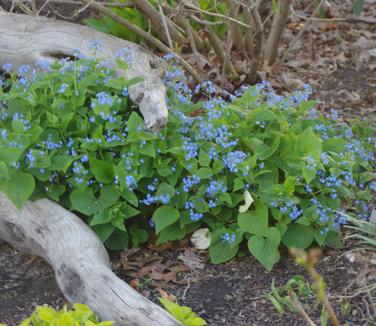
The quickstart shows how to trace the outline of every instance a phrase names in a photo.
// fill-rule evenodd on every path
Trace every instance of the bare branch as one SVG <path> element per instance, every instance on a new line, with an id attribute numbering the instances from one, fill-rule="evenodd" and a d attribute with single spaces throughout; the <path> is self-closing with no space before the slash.
<path id="1" fill-rule="evenodd" d="M 272 65 L 276 61 L 278 54 L 278 50 L 287 19 L 288 18 L 289 10 L 292 0 L 279 0 L 278 5 L 278 9 L 274 17 L 270 34 L 267 41 L 266 52 L 266 60 L 268 65 Z"/>
<path id="2" fill-rule="evenodd" d="M 229 23 L 230 28 L 229 33 L 233 34 L 232 35 L 232 47 L 233 47 L 241 52 L 243 48 L 244 50 L 244 44 L 239 25 L 231 21 Z M 233 0 L 227 0 L 227 4 L 229 8 L 229 16 L 234 19 L 238 18 L 239 9 L 239 5 L 234 3 Z"/>
<path id="3" fill-rule="evenodd" d="M 290 43 L 289 46 L 283 55 L 280 61 L 281 64 L 283 64 L 287 58 L 290 52 L 294 47 L 297 42 L 307 29 L 310 25 L 312 21 L 310 20 L 306 20 L 306 24 L 301 29 L 298 33 Z M 321 0 L 320 2 L 314 10 L 312 14 L 312 17 L 316 16 L 319 12 L 322 5 L 324 4 L 325 0 Z"/>
<path id="4" fill-rule="evenodd" d="M 220 14 L 207 11 L 202 9 L 198 7 L 188 3 L 184 3 L 184 7 L 188 9 L 192 9 L 195 13 L 202 13 L 211 16 L 219 17 L 225 20 L 227 20 L 235 23 L 247 28 L 251 28 L 252 27 L 244 23 L 243 22 L 228 16 Z"/>
<path id="5" fill-rule="evenodd" d="M 170 34 L 169 29 L 167 25 L 166 16 L 165 16 L 162 8 L 161 5 L 158 5 L 160 13 L 161 18 L 163 23 L 163 25 L 167 38 L 169 47 L 172 48 L 173 48 L 173 46 Z"/>
<path id="6" fill-rule="evenodd" d="M 138 9 L 145 17 L 149 18 L 153 26 L 160 32 L 165 36 L 167 43 L 168 41 L 168 37 L 163 27 L 164 23 L 163 19 L 158 11 L 146 0 L 134 0 L 134 3 Z M 176 25 L 169 19 L 165 18 L 171 38 L 180 45 L 185 44 L 185 36 L 180 33 Z"/>
<path id="7" fill-rule="evenodd" d="M 195 80 L 199 82 L 203 82 L 203 79 L 200 75 L 189 63 L 177 54 L 170 48 L 150 34 L 146 32 L 137 26 L 133 24 L 119 16 L 111 10 L 99 4 L 93 0 L 81 0 L 85 3 L 89 3 L 91 7 L 95 9 L 108 16 L 119 23 L 123 25 L 155 46 L 160 50 L 166 53 L 174 53 L 175 55 L 180 61 L 182 65 Z"/>
<path id="8" fill-rule="evenodd" d="M 184 30 L 185 30 L 185 12 L 179 12 L 178 10 L 174 9 L 171 7 L 166 3 L 165 2 L 162 6 L 163 9 L 166 13 L 170 19 L 174 20 L 176 24 Z M 192 31 L 193 37 L 199 51 L 201 51 L 205 46 L 205 44 L 201 37 L 193 30 Z"/>

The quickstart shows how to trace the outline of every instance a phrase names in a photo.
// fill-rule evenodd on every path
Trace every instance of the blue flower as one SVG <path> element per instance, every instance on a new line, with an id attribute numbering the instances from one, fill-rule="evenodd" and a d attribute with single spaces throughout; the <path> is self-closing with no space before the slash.
<path id="1" fill-rule="evenodd" d="M 208 197 L 214 197 L 219 193 L 224 193 L 227 191 L 227 187 L 225 185 L 223 181 L 219 181 L 211 180 L 206 190 L 206 193 Z"/>
<path id="2" fill-rule="evenodd" d="M 84 154 L 80 160 L 82 161 L 80 162 L 87 162 L 89 160 L 88 155 Z"/>
<path id="3" fill-rule="evenodd" d="M 4 65 L 3 63 L 2 69 L 6 72 L 10 72 L 13 68 L 13 64 L 9 63 L 5 63 Z"/>
<path id="4" fill-rule="evenodd" d="M 129 94 L 127 86 L 126 88 L 125 86 L 122 90 L 121 94 L 123 97 L 127 97 Z"/>
<path id="5" fill-rule="evenodd" d="M 237 172 L 239 171 L 237 165 L 244 162 L 246 155 L 244 152 L 240 151 L 234 151 L 226 154 L 226 155 L 223 159 L 223 161 L 226 167 L 232 172 Z"/>
<path id="6" fill-rule="evenodd" d="M 137 183 L 134 177 L 130 175 L 129 175 L 125 177 L 125 180 L 128 187 L 130 191 L 133 191 L 136 187 L 137 189 Z"/>
<path id="7" fill-rule="evenodd" d="M 63 83 L 60 87 L 58 91 L 59 94 L 64 93 L 69 86 L 67 83 Z"/>
<path id="8" fill-rule="evenodd" d="M 189 138 L 186 138 L 182 146 L 183 150 L 187 152 L 185 156 L 186 160 L 190 160 L 190 159 L 198 157 L 198 152 L 199 148 L 197 143 L 192 142 Z"/>
<path id="9" fill-rule="evenodd" d="M 99 39 L 94 39 L 89 45 L 89 49 L 94 53 L 103 46 L 103 42 Z"/>
<path id="10" fill-rule="evenodd" d="M 192 187 L 200 183 L 201 180 L 199 176 L 194 175 L 192 176 L 184 177 L 183 180 L 183 190 L 186 192 L 190 191 Z"/>
<path id="11" fill-rule="evenodd" d="M 222 242 L 231 244 L 235 242 L 236 240 L 236 235 L 234 233 L 230 234 L 229 233 L 225 233 L 221 236 L 221 240 Z"/>
<path id="12" fill-rule="evenodd" d="M 27 74 L 30 70 L 30 66 L 26 65 L 21 65 L 18 70 L 18 72 L 21 76 Z"/>

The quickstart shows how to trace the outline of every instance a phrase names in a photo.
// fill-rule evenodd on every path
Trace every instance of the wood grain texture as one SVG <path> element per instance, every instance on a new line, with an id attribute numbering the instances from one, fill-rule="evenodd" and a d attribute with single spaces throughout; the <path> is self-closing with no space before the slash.
<path id="1" fill-rule="evenodd" d="M 182 325 L 164 310 L 144 297 L 115 275 L 110 268 L 108 255 L 101 241 L 91 229 L 78 217 L 49 199 L 45 199 L 29 202 L 19 211 L 4 193 L 0 192 L 0 237 L 19 250 L 40 256 L 47 260 L 54 270 L 57 282 L 66 299 L 71 303 L 80 302 L 87 305 L 103 320 L 115 320 L 117 325 L 136 326 L 172 326 Z"/>
<path id="2" fill-rule="evenodd" d="M 17 66 L 28 64 L 34 64 L 44 60 L 52 61 L 57 58 L 73 56 L 74 51 L 78 49 L 87 57 L 93 56 L 90 46 L 93 40 L 100 40 L 103 45 L 97 52 L 97 56 L 109 59 L 110 63 L 114 66 L 115 54 L 122 49 L 127 49 L 132 57 L 132 64 L 126 72 L 126 78 L 143 77 L 144 81 L 130 87 L 129 92 L 130 98 L 139 106 L 147 128 L 158 130 L 166 125 L 168 113 L 166 99 L 166 89 L 161 79 L 164 73 L 165 66 L 162 60 L 136 44 L 99 32 L 88 27 L 46 18 L 0 12 L 0 64 L 11 63 Z"/>
<path id="3" fill-rule="evenodd" d="M 0 237 L 19 250 L 40 256 L 47 260 L 54 270 L 58 285 L 69 302 L 80 302 L 86 304 L 103 320 L 115 320 L 117 325 L 136 326 L 173 326 L 181 324 L 160 307 L 141 295 L 116 276 L 110 269 L 108 254 L 99 238 L 81 219 L 52 201 L 45 199 L 27 203 L 21 210 L 17 209 L 4 193 L 0 193 Z M 133 58 L 133 65 L 126 73 L 126 78 L 143 77 L 144 81 L 129 88 L 129 93 L 132 100 L 139 105 L 147 127 L 154 129 L 162 128 L 167 122 L 166 90 L 161 79 L 165 65 L 156 57 L 135 44 L 118 39 L 93 30 L 87 27 L 48 19 L 0 12 L 0 64 L 13 63 L 16 67 L 25 64 L 34 64 L 41 60 L 52 61 L 57 58 L 72 56 L 74 50 L 79 48 L 86 57 L 93 56 L 90 47 L 93 40 L 100 40 L 103 45 L 97 53 L 98 56 L 107 58 L 114 64 L 115 53 L 123 48 L 128 49 Z"/>

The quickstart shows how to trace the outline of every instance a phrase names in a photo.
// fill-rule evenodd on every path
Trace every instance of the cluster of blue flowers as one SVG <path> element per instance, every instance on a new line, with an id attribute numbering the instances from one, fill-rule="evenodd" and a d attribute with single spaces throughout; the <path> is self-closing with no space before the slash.
<path id="1" fill-rule="evenodd" d="M 194 175 L 192 176 L 188 176 L 183 178 L 183 189 L 185 192 L 189 192 L 194 186 L 199 184 L 201 180 L 199 176 Z"/>
<path id="2" fill-rule="evenodd" d="M 230 234 L 229 233 L 225 233 L 221 236 L 221 240 L 222 242 L 231 244 L 235 242 L 236 240 L 236 235 L 234 233 Z"/>
<path id="3" fill-rule="evenodd" d="M 191 221 L 198 221 L 204 217 L 203 213 L 199 213 L 195 211 L 195 206 L 193 202 L 191 201 L 187 201 L 184 206 L 186 210 L 188 210 L 190 217 Z"/>
<path id="4" fill-rule="evenodd" d="M 247 155 L 243 152 L 241 151 L 235 151 L 227 153 L 225 157 L 223 157 L 223 162 L 225 165 L 230 171 L 231 172 L 237 172 L 239 171 L 238 166 L 238 164 L 243 163 Z"/>
<path id="5" fill-rule="evenodd" d="M 284 215 L 288 215 L 291 220 L 295 220 L 299 218 L 299 217 L 303 215 L 303 210 L 298 208 L 298 207 L 294 201 L 290 200 L 286 200 L 278 199 L 280 200 L 272 201 L 271 203 L 271 207 L 276 208 L 278 208 L 280 212 Z"/>

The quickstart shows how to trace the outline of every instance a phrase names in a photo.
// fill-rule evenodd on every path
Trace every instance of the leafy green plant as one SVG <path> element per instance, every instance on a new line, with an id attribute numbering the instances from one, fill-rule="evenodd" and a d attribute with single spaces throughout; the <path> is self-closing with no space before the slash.
<path id="1" fill-rule="evenodd" d="M 316 299 L 317 303 L 322 305 L 322 309 L 320 318 L 322 326 L 327 325 L 328 318 L 333 326 L 340 326 L 340 324 L 336 314 L 327 296 L 326 291 L 326 284 L 322 275 L 317 272 L 315 267 L 318 260 L 321 255 L 321 249 L 311 249 L 308 253 L 298 248 L 291 248 L 290 253 L 294 256 L 296 264 L 300 265 L 306 269 L 312 281 L 312 287 L 316 294 Z M 295 301 L 295 305 L 299 308 L 299 311 L 301 315 L 307 322 L 311 321 L 309 317 L 302 307 L 299 307 L 298 301 Z"/>
<path id="2" fill-rule="evenodd" d="M 103 16 L 103 17 L 99 19 L 93 18 L 88 18 L 83 20 L 87 25 L 96 29 L 102 32 L 107 33 L 132 42 L 140 43 L 140 37 L 136 34 L 114 20 L 107 16 Z M 128 21 L 134 25 L 139 27 L 145 30 L 148 28 L 147 22 L 141 13 L 137 9 L 133 8 L 122 7 L 120 8 L 112 8 L 111 10 L 122 18 Z"/>
<path id="3" fill-rule="evenodd" d="M 182 306 L 177 303 L 176 303 L 165 298 L 160 298 L 160 301 L 165 309 L 166 310 L 185 326 L 201 326 L 206 325 L 206 322 L 201 318 L 196 315 L 197 314 L 192 311 L 192 309 L 186 306 Z"/>
<path id="4" fill-rule="evenodd" d="M 350 232 L 349 234 L 345 236 L 344 240 L 351 240 L 355 241 L 354 250 L 359 250 L 364 249 L 372 251 L 376 251 L 376 223 L 367 220 L 359 219 L 354 217 L 349 214 L 345 214 L 345 217 L 349 223 L 346 227 Z"/>
<path id="5" fill-rule="evenodd" d="M 52 308 L 44 306 L 38 306 L 35 311 L 30 318 L 25 319 L 19 326 L 91 326 L 95 325 L 104 326 L 110 326 L 115 324 L 111 321 L 104 321 L 100 322 L 93 312 L 86 305 L 75 303 L 72 310 L 68 310 L 65 305 L 61 311 L 57 311 Z"/>
<path id="6" fill-rule="evenodd" d="M 353 3 L 353 11 L 354 15 L 359 16 L 360 16 L 363 10 L 363 0 L 354 0 Z"/>
<path id="7" fill-rule="evenodd" d="M 309 283 L 305 279 L 302 275 L 297 275 L 292 278 L 283 286 L 279 288 L 275 287 L 274 279 L 271 285 L 271 291 L 265 295 L 268 300 L 272 303 L 278 312 L 278 313 L 283 314 L 287 311 L 298 313 L 297 308 L 291 298 L 292 292 L 293 291 L 295 292 L 295 296 L 304 304 L 310 299 L 314 298 L 314 292 Z"/>
<path id="8" fill-rule="evenodd" d="M 11 72 L 9 64 L 3 66 L 5 72 L 0 89 L 0 189 L 20 208 L 26 200 L 48 197 L 81 215 L 110 249 L 120 250 L 132 244 L 137 246 L 147 241 L 150 233 L 156 231 L 158 244 L 180 239 L 204 225 L 212 230 L 210 253 L 214 263 L 221 263 L 235 257 L 242 241 L 246 240 L 250 252 L 269 270 L 279 261 L 279 246 L 306 248 L 312 244 L 340 246 L 340 227 L 346 220 L 340 210 L 346 205 L 358 211 L 360 217 L 368 216 L 368 202 L 375 187 L 375 147 L 374 128 L 365 121 L 342 123 L 334 110 L 326 117 L 312 108 L 317 103 L 308 99 L 312 89 L 308 86 L 284 97 L 276 94 L 266 82 L 247 88 L 226 100 L 217 96 L 212 83 L 205 82 L 192 91 L 185 83 L 184 74 L 173 65 L 165 75 L 168 89 L 169 117 L 167 128 L 158 133 L 147 130 L 136 108 L 128 96 L 128 87 L 141 79 L 126 80 L 122 74 L 118 76 L 100 60 L 92 61 L 82 59 L 75 61 L 62 60 L 32 73 L 32 67 L 21 67 L 17 73 Z M 116 59 L 120 68 L 125 70 L 131 63 L 129 54 L 124 52 Z M 207 98 L 196 103 L 191 98 L 198 94 Z M 249 195 L 255 200 L 250 206 Z"/>

